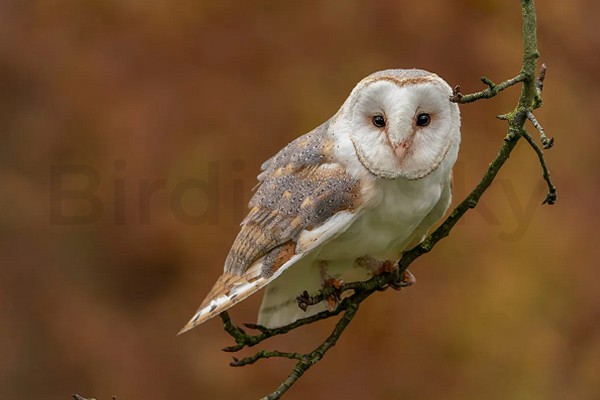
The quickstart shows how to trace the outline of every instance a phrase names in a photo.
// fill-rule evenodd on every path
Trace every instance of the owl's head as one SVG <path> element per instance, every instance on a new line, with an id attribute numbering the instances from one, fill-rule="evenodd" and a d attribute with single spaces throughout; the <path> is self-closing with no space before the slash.
<path id="1" fill-rule="evenodd" d="M 438 167 L 454 144 L 455 149 L 460 141 L 460 116 L 458 106 L 449 100 L 452 93 L 450 86 L 435 74 L 426 71 L 414 70 L 388 70 L 377 72 L 365 78 L 355 87 L 335 118 L 337 123 L 343 123 L 353 144 L 359 160 L 372 174 L 383 178 L 392 179 L 400 177 L 413 180 L 425 177 Z"/>

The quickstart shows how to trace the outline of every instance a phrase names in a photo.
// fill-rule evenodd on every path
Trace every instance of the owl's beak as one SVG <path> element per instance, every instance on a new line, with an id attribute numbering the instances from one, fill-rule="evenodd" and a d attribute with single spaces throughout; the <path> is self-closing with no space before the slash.
<path id="1" fill-rule="evenodd" d="M 405 158 L 412 141 L 410 138 L 399 143 L 398 145 L 394 146 L 394 152 L 398 160 L 402 161 Z"/>

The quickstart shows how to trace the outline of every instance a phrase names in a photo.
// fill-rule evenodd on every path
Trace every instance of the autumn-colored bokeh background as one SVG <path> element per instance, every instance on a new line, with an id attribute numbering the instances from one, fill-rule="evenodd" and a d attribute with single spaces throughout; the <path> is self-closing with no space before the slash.
<path id="1" fill-rule="evenodd" d="M 518 1 L 486 0 L 244 2 L 228 0 L 214 1 L 0 1 L 0 399 L 69 399 L 72 392 L 102 400 L 114 395 L 119 399 L 257 398 L 273 390 L 291 370 L 292 362 L 271 359 L 242 369 L 229 368 L 230 355 L 219 350 L 232 342 L 215 319 L 183 336 L 174 335 L 193 313 L 219 273 L 243 215 L 260 164 L 287 143 L 332 116 L 357 81 L 380 68 L 417 67 L 434 71 L 466 92 L 479 91 L 481 74 L 498 82 L 519 72 L 521 53 L 521 15 Z M 549 68 L 544 95 L 545 104 L 536 115 L 557 144 L 546 156 L 560 194 L 556 206 L 542 206 L 544 187 L 536 157 L 524 141 L 518 147 L 477 209 L 467 214 L 448 238 L 412 266 L 418 285 L 401 292 L 387 291 L 368 299 L 336 347 L 289 392 L 286 398 L 401 399 L 600 399 L 600 246 L 598 235 L 600 88 L 600 3 L 592 0 L 538 2 L 539 49 Z M 455 173 L 456 199 L 466 196 L 496 154 L 505 133 L 505 123 L 493 117 L 513 108 L 519 93 L 514 87 L 492 100 L 463 106 L 463 144 Z M 265 347 L 296 352 L 311 349 L 327 335 L 333 323 L 327 321 L 266 343 Z M 254 322 L 260 295 L 232 310 L 235 322 Z M 96 200 L 66 199 L 66 192 L 88 188 Z"/>

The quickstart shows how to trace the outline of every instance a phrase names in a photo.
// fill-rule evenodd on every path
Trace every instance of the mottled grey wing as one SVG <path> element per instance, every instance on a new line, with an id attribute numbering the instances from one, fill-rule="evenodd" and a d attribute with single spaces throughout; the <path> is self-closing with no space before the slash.
<path id="1" fill-rule="evenodd" d="M 225 271 L 234 274 L 242 274 L 259 258 L 282 245 L 292 246 L 291 242 L 295 244 L 300 233 L 305 230 L 311 230 L 321 225 L 339 211 L 355 209 L 359 202 L 360 182 L 348 175 L 342 166 L 334 162 L 332 157 L 333 143 L 326 135 L 328 122 L 320 127 L 292 142 L 264 164 L 262 173 L 258 176 L 260 182 L 256 192 L 249 204 L 250 212 L 241 225 L 241 230 L 236 238 L 225 263 Z M 268 277 L 276 266 L 266 262 L 263 266 L 263 274 Z"/>

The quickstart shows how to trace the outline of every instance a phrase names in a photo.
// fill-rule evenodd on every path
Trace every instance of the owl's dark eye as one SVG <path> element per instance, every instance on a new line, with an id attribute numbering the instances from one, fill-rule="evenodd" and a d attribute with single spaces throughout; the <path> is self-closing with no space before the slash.
<path id="1" fill-rule="evenodd" d="M 373 124 L 377 127 L 381 128 L 386 126 L 386 122 L 384 117 L 380 115 L 375 115 L 372 119 Z"/>
<path id="2" fill-rule="evenodd" d="M 423 127 L 429 125 L 429 124 L 431 120 L 430 115 L 426 113 L 422 113 L 417 116 L 416 123 L 418 126 L 422 126 Z"/>

